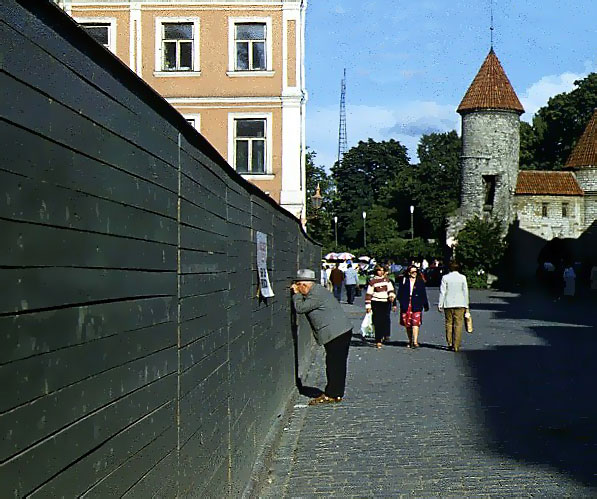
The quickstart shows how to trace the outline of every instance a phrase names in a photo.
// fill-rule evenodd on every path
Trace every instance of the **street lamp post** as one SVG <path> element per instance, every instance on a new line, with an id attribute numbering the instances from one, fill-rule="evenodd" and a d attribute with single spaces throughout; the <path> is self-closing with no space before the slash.
<path id="1" fill-rule="evenodd" d="M 362 213 L 363 221 L 363 225 L 364 243 L 364 248 L 366 248 L 366 211 L 364 211 Z"/>
<path id="2" fill-rule="evenodd" d="M 414 211 L 414 207 L 412 204 L 410 207 L 411 233 L 411 240 L 414 239 L 414 226 L 413 219 Z"/>
<path id="3" fill-rule="evenodd" d="M 338 217 L 336 216 L 334 216 L 334 223 L 335 241 L 335 249 L 337 249 L 338 243 L 337 227 Z"/>

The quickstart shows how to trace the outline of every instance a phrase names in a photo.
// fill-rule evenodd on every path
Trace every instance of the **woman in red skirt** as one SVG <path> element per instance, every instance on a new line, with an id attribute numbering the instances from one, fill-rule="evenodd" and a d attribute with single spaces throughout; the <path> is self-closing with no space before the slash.
<path id="1" fill-rule="evenodd" d="M 426 290 L 425 281 L 416 266 L 410 265 L 407 269 L 406 275 L 399 280 L 397 299 L 400 305 L 400 324 L 405 327 L 408 339 L 408 348 L 419 348 L 418 340 L 419 330 L 422 323 L 423 310 L 428 311 L 429 305 Z"/>

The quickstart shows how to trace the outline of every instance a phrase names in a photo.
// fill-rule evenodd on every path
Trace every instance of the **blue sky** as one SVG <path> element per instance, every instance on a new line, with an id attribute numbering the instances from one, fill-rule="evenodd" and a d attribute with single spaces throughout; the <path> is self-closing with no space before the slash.
<path id="1" fill-rule="evenodd" d="M 330 168 L 337 157 L 340 82 L 343 68 L 347 67 L 347 131 L 349 148 L 370 137 L 376 140 L 397 139 L 408 148 L 412 160 L 421 134 L 457 130 L 460 134 L 460 118 L 455 110 L 490 49 L 490 0 L 387 0 L 383 1 L 343 0 L 310 0 L 307 11 L 306 52 L 307 87 L 309 98 L 307 109 L 307 145 L 317 153 L 316 164 Z M 573 89 L 573 81 L 597 70 L 597 0 L 493 0 L 494 24 L 494 49 L 526 111 L 521 119 L 530 121 L 534 112 L 552 96 Z"/>

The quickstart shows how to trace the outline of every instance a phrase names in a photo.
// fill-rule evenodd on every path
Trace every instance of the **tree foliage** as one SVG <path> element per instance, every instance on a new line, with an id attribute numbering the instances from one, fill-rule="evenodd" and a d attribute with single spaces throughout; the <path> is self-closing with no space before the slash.
<path id="1" fill-rule="evenodd" d="M 476 287 L 475 283 L 485 285 L 487 281 L 487 273 L 496 271 L 503 258 L 506 247 L 503 237 L 501 222 L 496 220 L 485 220 L 475 217 L 467 222 L 465 226 L 458 234 L 455 255 L 463 267 L 463 271 L 472 287 Z"/>
<path id="2" fill-rule="evenodd" d="M 460 167 L 461 141 L 456 132 L 452 131 L 445 133 L 434 133 L 422 136 L 418 148 L 418 154 L 420 162 L 414 170 L 412 191 L 414 204 L 435 233 L 439 232 L 443 227 L 447 215 L 458 207 L 460 190 Z"/>
<path id="3" fill-rule="evenodd" d="M 597 73 L 591 73 L 585 78 L 574 82 L 576 88 L 570 92 L 559 94 L 549 99 L 547 106 L 538 110 L 533 119 L 532 126 L 521 122 L 521 144 L 520 161 L 522 169 L 541 169 L 548 170 L 561 168 L 567 160 L 585 128 L 597 105 Z"/>
<path id="4" fill-rule="evenodd" d="M 410 204 L 416 208 L 414 217 L 415 234 L 430 238 L 441 238 L 447 215 L 457 207 L 459 202 L 460 182 L 460 165 L 461 141 L 456 132 L 452 131 L 445 133 L 433 133 L 422 136 L 418 146 L 419 163 L 402 170 L 389 186 L 385 189 L 383 201 L 387 206 L 392 206 L 398 214 L 398 221 L 400 226 L 406 228 L 410 227 Z"/>
<path id="5" fill-rule="evenodd" d="M 393 217 L 392 210 L 387 206 L 379 203 L 381 191 L 404 169 L 408 168 L 409 160 L 406 147 L 394 140 L 377 142 L 369 138 L 367 142 L 361 141 L 344 155 L 342 162 L 332 167 L 332 175 L 336 188 L 335 212 L 338 217 L 338 237 L 341 244 L 346 244 L 353 247 L 363 245 L 363 223 L 362 212 L 365 211 L 374 215 L 372 223 L 383 217 L 391 227 Z M 371 238 L 384 238 L 384 234 L 378 234 L 377 228 L 387 232 L 387 225 L 377 224 L 373 231 L 369 231 Z M 366 224 L 372 217 L 368 216 Z"/>

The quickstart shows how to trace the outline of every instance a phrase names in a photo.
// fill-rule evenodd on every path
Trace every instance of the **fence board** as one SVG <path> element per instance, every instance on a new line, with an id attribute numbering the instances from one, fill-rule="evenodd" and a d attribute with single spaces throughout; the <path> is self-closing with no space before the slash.
<path id="1" fill-rule="evenodd" d="M 152 325 L 176 320 L 175 300 L 171 297 L 159 297 L 155 298 L 133 299 L 109 303 L 105 303 L 41 312 L 35 312 L 12 316 L 0 317 L 0 337 L 3 347 L 0 351 L 0 364 L 47 352 L 96 340 L 122 332 L 145 328 Z"/>
<path id="2" fill-rule="evenodd" d="M 171 400 L 143 417 L 101 446 L 91 455 L 85 457 L 63 471 L 52 480 L 35 491 L 30 497 L 56 497 L 63 495 L 74 497 L 84 496 L 107 497 L 121 497 L 142 476 L 152 468 L 160 457 L 172 451 L 176 433 L 175 418 L 175 403 Z"/>
<path id="3" fill-rule="evenodd" d="M 168 352 L 159 351 L 76 382 L 47 395 L 43 396 L 0 416 L 0 426 L 7 430 L 7 437 L 0 442 L 0 461 L 7 459 L 48 436 L 66 427 L 76 421 L 106 406 L 118 398 L 124 397 L 148 384 L 152 383 L 176 369 L 176 353 L 172 349 Z M 68 407 L 68 411 L 63 410 Z"/>
<path id="4" fill-rule="evenodd" d="M 130 395 L 117 401 L 93 415 L 78 421 L 73 425 L 5 463 L 0 469 L 0 496 L 5 497 L 9 495 L 21 496 L 30 493 L 63 470 L 73 465 L 79 458 L 105 444 L 117 435 L 154 410 L 166 403 L 172 395 L 176 380 L 176 376 L 172 375 L 145 387 Z M 163 384 L 174 384 L 170 388 Z"/>
<path id="5" fill-rule="evenodd" d="M 177 228 L 175 220 L 126 205 L 72 190 L 68 188 L 55 186 L 20 176 L 10 172 L 0 171 L 0 197 L 4 202 L 0 203 L 0 217 L 18 221 L 50 225 L 54 227 L 68 228 L 129 237 L 170 244 L 177 244 Z"/>
<path id="6" fill-rule="evenodd" d="M 26 269 L 3 269 L 0 273 L 0 313 L 11 313 L 77 304 L 84 305 L 89 302 L 106 301 L 124 298 L 166 295 L 176 295 L 176 284 L 169 272 L 151 272 L 99 269 L 59 268 L 44 268 L 40 269 L 28 268 Z"/>
<path id="7" fill-rule="evenodd" d="M 29 266 L 62 267 L 78 267 L 120 269 L 138 269 L 148 271 L 176 271 L 177 250 L 176 246 L 141 240 L 60 228 L 20 222 L 8 221 L 0 219 L 0 232 L 3 236 L 5 248 L 0 257 L 0 266 L 22 267 Z M 48 240 L 54 241 L 50 247 L 46 244 Z"/>

